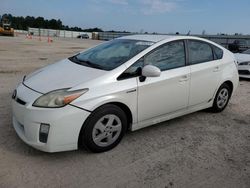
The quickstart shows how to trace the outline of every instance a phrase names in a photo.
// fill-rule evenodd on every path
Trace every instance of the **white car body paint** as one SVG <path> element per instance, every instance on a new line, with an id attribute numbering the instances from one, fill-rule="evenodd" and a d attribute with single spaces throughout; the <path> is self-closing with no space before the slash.
<path id="1" fill-rule="evenodd" d="M 105 71 L 74 64 L 68 60 L 64 60 L 57 63 L 41 69 L 30 75 L 28 75 L 26 80 L 17 87 L 17 97 L 24 101 L 25 105 L 19 104 L 16 100 L 12 100 L 13 118 L 13 124 L 16 131 L 21 139 L 28 144 L 42 151 L 51 152 L 73 150 L 78 148 L 78 137 L 83 124 L 90 114 L 97 108 L 108 103 L 122 103 L 128 107 L 132 115 L 132 121 L 131 130 L 133 131 L 154 124 L 203 109 L 211 107 L 216 93 L 221 84 L 228 80 L 233 83 L 233 93 L 238 85 L 238 73 L 235 64 L 235 59 L 232 53 L 217 44 L 207 40 L 199 38 L 187 36 L 144 35 L 143 35 L 122 37 L 121 39 L 143 40 L 156 43 L 151 46 L 126 62 L 122 65 L 110 71 Z M 125 70 L 146 54 L 165 43 L 177 40 L 187 40 L 189 39 L 200 40 L 214 45 L 223 50 L 224 54 L 223 59 L 195 65 L 190 65 L 161 72 L 160 77 L 147 78 L 145 82 L 140 82 L 139 77 L 122 80 L 116 80 Z M 71 88 L 72 91 L 80 89 L 89 88 L 89 91 L 84 94 L 65 107 L 53 109 L 47 108 L 40 108 L 31 106 L 37 98 L 48 92 L 63 88 Z M 39 129 L 41 123 L 51 124 L 47 143 L 43 143 L 39 142 Z"/>
<path id="2" fill-rule="evenodd" d="M 65 88 L 71 88 L 83 82 L 88 82 L 88 81 L 105 74 L 107 72 L 98 69 L 94 69 L 89 67 L 85 67 L 85 69 L 82 69 L 82 65 L 79 65 L 74 63 L 67 59 L 66 59 L 54 64 L 53 64 L 43 68 L 33 75 L 27 77 L 25 81 L 25 85 L 29 87 L 42 93 L 46 93 L 53 90 Z"/>
<path id="3" fill-rule="evenodd" d="M 242 78 L 250 78 L 250 54 L 248 54 L 236 53 L 235 56 L 237 60 L 238 64 L 239 76 Z M 248 65 L 240 65 L 243 63 L 248 63 Z"/>

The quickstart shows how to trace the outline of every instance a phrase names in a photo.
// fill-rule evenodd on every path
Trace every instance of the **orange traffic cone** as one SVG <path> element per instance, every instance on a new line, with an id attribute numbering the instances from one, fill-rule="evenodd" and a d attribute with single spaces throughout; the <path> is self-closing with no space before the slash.
<path id="1" fill-rule="evenodd" d="M 48 35 L 48 43 L 52 43 L 53 41 Z"/>
<path id="2" fill-rule="evenodd" d="M 32 39 L 32 36 L 29 34 L 27 34 L 26 37 L 26 39 Z"/>

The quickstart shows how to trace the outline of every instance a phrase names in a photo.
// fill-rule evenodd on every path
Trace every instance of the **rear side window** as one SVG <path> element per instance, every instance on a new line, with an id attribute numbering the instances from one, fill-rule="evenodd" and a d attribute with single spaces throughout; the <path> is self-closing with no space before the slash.
<path id="1" fill-rule="evenodd" d="M 213 55 L 213 51 L 210 45 L 211 44 L 205 43 L 207 42 L 203 42 L 192 40 L 188 42 L 189 59 L 189 63 L 193 65 L 194 64 L 202 63 L 204 62 L 213 61 L 214 59 Z"/>
<path id="2" fill-rule="evenodd" d="M 185 66 L 185 53 L 184 42 L 182 41 L 174 41 L 176 42 L 171 42 L 164 45 L 160 47 L 148 55 L 144 58 L 144 65 L 153 65 L 157 67 L 162 71 L 168 70 L 176 68 Z"/>
<path id="3" fill-rule="evenodd" d="M 214 59 L 216 60 L 224 58 L 223 57 L 223 50 L 215 46 L 213 46 L 214 55 Z"/>

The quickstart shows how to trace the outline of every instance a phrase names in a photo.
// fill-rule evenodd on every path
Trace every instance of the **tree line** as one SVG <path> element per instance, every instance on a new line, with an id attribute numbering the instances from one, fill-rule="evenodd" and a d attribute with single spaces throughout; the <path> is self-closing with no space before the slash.
<path id="1" fill-rule="evenodd" d="M 50 20 L 43 18 L 45 17 L 41 17 L 25 16 L 27 17 L 19 16 L 14 16 L 10 14 L 4 14 L 1 16 L 0 14 L 0 19 L 2 23 L 3 20 L 7 20 L 11 23 L 11 27 L 12 27 L 15 29 L 24 30 L 28 30 L 29 27 L 38 28 L 52 29 L 61 30 L 77 31 L 90 32 L 103 32 L 103 30 L 99 28 L 95 28 L 83 29 L 79 27 L 70 27 L 67 25 L 63 25 L 62 21 L 59 19 L 50 19 Z"/>

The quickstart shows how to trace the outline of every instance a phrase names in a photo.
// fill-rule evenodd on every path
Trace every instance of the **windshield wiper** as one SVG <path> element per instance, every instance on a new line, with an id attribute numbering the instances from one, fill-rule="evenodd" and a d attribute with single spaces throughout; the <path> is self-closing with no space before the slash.
<path id="1" fill-rule="evenodd" d="M 77 59 L 82 63 L 84 63 L 91 67 L 101 69 L 103 70 L 104 68 L 100 65 L 93 63 L 89 61 L 83 60 L 81 60 Z"/>
<path id="2" fill-rule="evenodd" d="M 103 70 L 105 70 L 103 66 L 93 63 L 87 60 L 81 60 L 76 57 L 78 56 L 72 56 L 74 57 L 70 57 L 69 59 L 74 62 L 78 64 L 90 66 L 89 67 L 100 69 Z"/>

